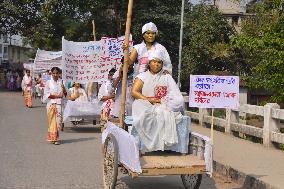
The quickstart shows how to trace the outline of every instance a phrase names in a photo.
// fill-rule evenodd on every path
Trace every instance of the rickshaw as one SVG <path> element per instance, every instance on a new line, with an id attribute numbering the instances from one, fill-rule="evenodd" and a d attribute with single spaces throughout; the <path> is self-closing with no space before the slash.
<path id="1" fill-rule="evenodd" d="M 121 114 L 119 119 L 111 119 L 106 123 L 102 133 L 103 153 L 103 180 L 104 188 L 109 189 L 114 189 L 116 185 L 119 168 L 122 173 L 128 175 L 133 178 L 141 176 L 173 175 L 181 175 L 181 178 L 184 188 L 189 189 L 198 189 L 201 183 L 202 175 L 210 169 L 212 170 L 212 147 L 210 139 L 197 133 L 191 132 L 189 137 L 188 146 L 188 153 L 184 154 L 179 153 L 155 152 L 146 153 L 141 155 L 135 142 L 135 140 L 131 134 L 127 132 L 131 126 L 131 122 L 126 123 L 124 114 L 125 110 L 126 86 L 128 55 L 128 48 L 124 52 L 124 58 L 125 56 L 123 67 L 122 93 L 121 104 Z M 133 0 L 129 0 L 126 25 L 125 42 L 127 45 L 129 42 L 130 27 L 132 11 Z"/>

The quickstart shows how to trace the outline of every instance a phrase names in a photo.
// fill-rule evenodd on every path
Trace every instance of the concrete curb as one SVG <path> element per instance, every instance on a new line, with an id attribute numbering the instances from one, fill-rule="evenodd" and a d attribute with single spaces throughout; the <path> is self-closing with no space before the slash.
<path id="1" fill-rule="evenodd" d="M 241 185 L 243 189 L 281 189 L 269 184 L 263 182 L 253 175 L 248 175 L 231 167 L 227 165 L 224 165 L 218 162 L 214 161 L 213 166 L 214 172 L 225 177 L 232 181 L 237 183 Z"/>

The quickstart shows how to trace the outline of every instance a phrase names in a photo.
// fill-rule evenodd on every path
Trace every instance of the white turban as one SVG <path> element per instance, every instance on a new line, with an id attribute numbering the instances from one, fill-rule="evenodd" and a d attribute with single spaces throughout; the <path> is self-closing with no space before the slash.
<path id="1" fill-rule="evenodd" d="M 148 58 L 149 61 L 156 59 L 158 59 L 162 61 L 163 63 L 165 61 L 164 54 L 161 52 L 163 51 L 155 50 L 151 52 L 150 51 Z"/>
<path id="2" fill-rule="evenodd" d="M 142 28 L 142 34 L 143 34 L 148 31 L 151 31 L 156 33 L 157 34 L 158 34 L 158 30 L 156 25 L 154 23 L 150 22 L 148 23 L 146 23 Z"/>

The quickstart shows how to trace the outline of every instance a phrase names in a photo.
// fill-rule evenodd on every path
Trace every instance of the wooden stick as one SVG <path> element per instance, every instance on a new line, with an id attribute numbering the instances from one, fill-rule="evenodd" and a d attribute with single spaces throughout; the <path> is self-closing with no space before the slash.
<path id="1" fill-rule="evenodd" d="M 213 175 L 213 138 L 214 134 L 213 136 L 214 126 L 214 108 L 212 108 L 211 123 L 211 135 L 212 147 L 211 156 L 212 158 L 210 170 L 210 176 L 212 179 Z"/>
<path id="2" fill-rule="evenodd" d="M 95 42 L 96 40 L 96 35 L 95 28 L 95 24 L 94 20 L 92 20 L 93 30 L 93 36 Z"/>
<path id="3" fill-rule="evenodd" d="M 120 128 L 121 126 L 124 130 L 125 128 L 124 120 L 125 116 L 125 105 L 126 97 L 127 79 L 128 66 L 129 58 L 129 50 L 127 47 L 124 51 L 124 60 L 123 69 L 122 88 L 121 102 L 120 115 Z M 124 44 L 129 44 L 129 39 L 131 23 L 132 11 L 133 4 L 133 0 L 129 0 L 128 3 L 128 8 L 126 24 L 125 39 Z"/>
<path id="4" fill-rule="evenodd" d="M 86 90 L 88 98 L 91 93 L 93 96 L 94 89 L 96 85 L 97 92 L 96 90 L 98 96 L 98 82 L 88 82 L 87 85 L 87 92 Z M 96 42 L 96 35 L 95 22 L 96 21 L 92 20 L 93 36 L 93 41 Z"/>

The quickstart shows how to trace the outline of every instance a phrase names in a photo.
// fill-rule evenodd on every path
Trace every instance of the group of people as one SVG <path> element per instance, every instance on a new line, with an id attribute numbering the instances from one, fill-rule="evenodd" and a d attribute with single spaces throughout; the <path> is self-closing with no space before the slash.
<path id="1" fill-rule="evenodd" d="M 133 116 L 133 135 L 137 136 L 143 145 L 140 145 L 142 151 L 164 150 L 164 145 L 174 144 L 178 142 L 177 135 L 175 127 L 177 122 L 180 118 L 184 103 L 183 98 L 179 89 L 171 75 L 172 71 L 172 66 L 169 55 L 165 47 L 158 43 L 156 39 L 158 32 L 156 25 L 150 22 L 144 25 L 142 29 L 143 42 L 134 46 L 129 56 L 128 65 L 125 114 L 129 116 Z M 77 101 L 89 101 L 85 91 L 78 82 L 74 83 L 72 88 L 67 90 L 60 76 L 61 71 L 58 67 L 54 67 L 50 70 L 52 76 L 44 85 L 44 89 L 43 102 L 47 103 L 48 131 L 47 139 L 51 144 L 59 145 L 59 133 L 62 121 L 62 107 L 63 99 L 65 96 L 68 100 Z M 104 123 L 111 117 L 119 117 L 120 105 L 120 100 L 122 92 L 122 78 L 123 72 L 122 65 L 118 70 L 113 69 L 109 70 L 107 81 L 103 82 L 100 87 L 98 93 L 98 100 L 102 102 L 101 111 L 101 122 Z M 24 93 L 26 106 L 31 107 L 31 97 L 28 93 L 30 89 L 32 80 L 28 70 L 24 78 Z M 123 49 L 129 48 L 127 44 L 124 44 Z M 124 62 L 122 58 L 121 62 Z"/>
<path id="2" fill-rule="evenodd" d="M 21 73 L 19 71 L 11 70 L 6 70 L 8 71 L 4 71 L 3 74 L 2 79 L 1 77 L 2 82 L 0 83 L 1 85 L 1 87 L 8 89 L 10 91 L 22 90 L 21 89 L 21 79 L 22 81 Z"/>
<path id="3" fill-rule="evenodd" d="M 47 79 L 49 77 L 45 77 L 45 79 L 43 79 L 42 75 L 47 76 L 51 76 L 49 75 L 52 73 L 48 71 L 47 72 L 42 74 L 40 73 L 38 73 L 36 77 L 33 77 L 30 70 L 25 70 L 25 73 L 21 83 L 21 86 L 25 102 L 26 107 L 31 108 L 32 106 L 32 101 L 33 97 L 35 98 L 40 97 L 42 101 L 43 96 L 44 88 L 46 81 L 49 80 L 51 78 Z"/>

